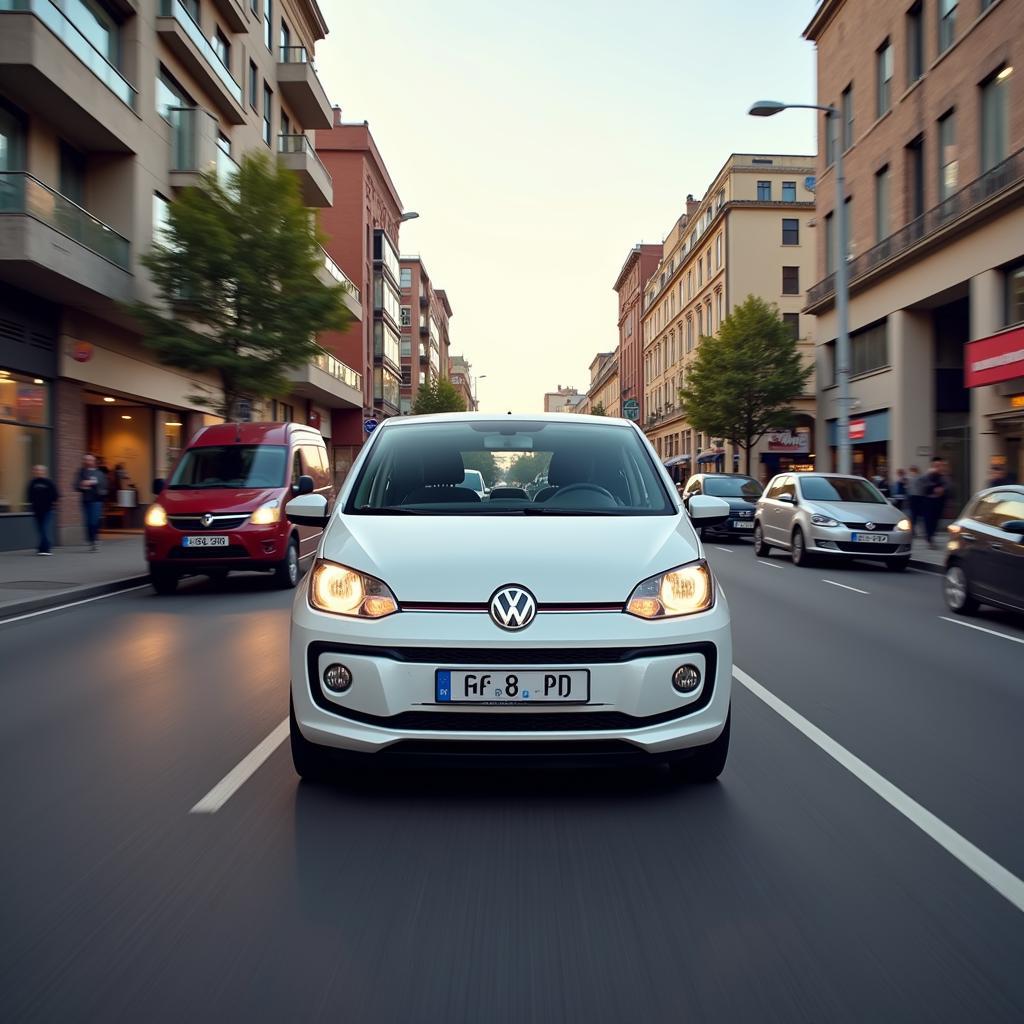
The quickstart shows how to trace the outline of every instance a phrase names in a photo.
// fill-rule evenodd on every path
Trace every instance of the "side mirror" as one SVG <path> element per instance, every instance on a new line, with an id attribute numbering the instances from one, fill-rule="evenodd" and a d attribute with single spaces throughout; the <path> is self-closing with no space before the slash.
<path id="1" fill-rule="evenodd" d="M 794 495 L 788 493 L 780 494 L 777 500 L 789 504 L 796 504 Z"/>
<path id="2" fill-rule="evenodd" d="M 1017 535 L 1019 540 L 1024 544 L 1024 520 L 1010 520 L 1002 524 L 1001 529 L 1005 532 Z"/>
<path id="3" fill-rule="evenodd" d="M 313 478 L 307 475 L 300 475 L 297 485 L 293 485 L 293 493 L 298 496 L 306 495 L 314 493 L 315 489 L 315 484 Z"/>
<path id="4" fill-rule="evenodd" d="M 718 525 L 728 520 L 730 513 L 730 506 L 725 500 L 712 496 L 695 494 L 690 497 L 687 509 L 690 518 L 697 526 L 706 527 Z"/>
<path id="5" fill-rule="evenodd" d="M 165 489 L 165 480 L 162 478 L 157 478 L 152 481 L 152 491 L 154 495 L 159 495 Z"/>
<path id="6" fill-rule="evenodd" d="M 330 517 L 327 510 L 327 499 L 322 495 L 306 493 L 300 495 L 288 502 L 285 508 L 285 513 L 289 522 L 296 525 L 319 527 L 326 527 Z"/>

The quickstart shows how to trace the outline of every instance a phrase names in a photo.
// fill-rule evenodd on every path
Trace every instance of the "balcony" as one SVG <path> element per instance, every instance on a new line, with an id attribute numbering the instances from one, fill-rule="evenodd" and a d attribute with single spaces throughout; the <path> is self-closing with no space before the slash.
<path id="1" fill-rule="evenodd" d="M 321 350 L 307 365 L 286 372 L 287 379 L 292 383 L 292 396 L 310 400 L 331 408 L 363 408 L 362 375 L 326 351 Z"/>
<path id="2" fill-rule="evenodd" d="M 248 31 L 248 22 L 246 8 L 242 0 L 214 0 L 215 6 L 233 33 L 244 33 Z"/>
<path id="3" fill-rule="evenodd" d="M 0 93 L 49 122 L 61 136 L 83 150 L 128 153 L 138 152 L 142 124 L 136 113 L 137 93 L 117 69 L 94 47 L 77 23 L 78 14 L 68 15 L 49 0 L 0 0 Z"/>
<path id="4" fill-rule="evenodd" d="M 201 185 L 203 173 L 213 172 L 222 188 L 226 189 L 230 187 L 233 175 L 238 172 L 238 164 L 218 144 L 218 125 L 216 119 L 206 111 L 195 107 L 185 107 L 167 109 L 167 117 L 171 127 L 171 151 L 169 177 L 171 186 L 176 189 Z"/>
<path id="5" fill-rule="evenodd" d="M 318 275 L 321 281 L 328 286 L 341 285 L 344 289 L 344 303 L 357 319 L 362 320 L 362 311 L 360 290 L 346 275 L 322 246 L 321 251 L 323 259 Z"/>
<path id="6" fill-rule="evenodd" d="M 1006 160 L 876 245 L 848 263 L 850 290 L 859 290 L 875 279 L 928 252 L 981 222 L 994 216 L 1024 190 L 1024 150 L 1019 150 Z M 816 315 L 828 308 L 835 300 L 835 274 L 833 273 L 808 289 L 806 311 Z"/>
<path id="7" fill-rule="evenodd" d="M 316 73 L 313 63 L 309 60 L 306 47 L 282 47 L 278 52 L 277 77 L 280 92 L 292 107 L 302 125 L 306 128 L 330 128 L 333 123 L 332 107 Z"/>
<path id="8" fill-rule="evenodd" d="M 180 0 L 160 0 L 156 28 L 158 36 L 178 58 L 210 96 L 229 123 L 237 125 L 245 124 L 242 88 L 224 64 Z"/>
<path id="9" fill-rule="evenodd" d="M 305 205 L 309 207 L 330 207 L 333 203 L 333 184 L 330 176 L 306 135 L 278 135 L 278 150 L 280 162 L 298 176 L 301 192 Z"/>
<path id="10" fill-rule="evenodd" d="M 127 239 L 74 203 L 25 172 L 0 172 L 0 279 L 57 302 L 88 309 L 106 309 L 113 303 L 129 302 L 134 295 L 130 245 Z"/>

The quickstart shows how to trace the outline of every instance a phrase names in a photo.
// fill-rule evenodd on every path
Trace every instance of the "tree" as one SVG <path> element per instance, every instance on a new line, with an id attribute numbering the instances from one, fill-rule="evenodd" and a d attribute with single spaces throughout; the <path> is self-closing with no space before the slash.
<path id="1" fill-rule="evenodd" d="M 605 416 L 606 414 L 605 408 L 603 402 L 599 402 L 591 408 L 591 415 L 600 416 Z"/>
<path id="2" fill-rule="evenodd" d="M 493 454 L 488 451 L 463 453 L 463 461 L 465 469 L 478 471 L 482 474 L 486 487 L 492 487 L 498 478 L 498 468 Z"/>
<path id="3" fill-rule="evenodd" d="M 415 415 L 449 412 L 465 412 L 465 401 L 448 379 L 440 378 L 434 378 L 428 382 L 420 385 L 412 411 Z"/>
<path id="4" fill-rule="evenodd" d="M 539 475 L 546 474 L 550 461 L 550 453 L 523 453 L 512 463 L 506 475 L 509 482 L 524 485 L 531 483 Z"/>
<path id="5" fill-rule="evenodd" d="M 155 280 L 160 304 L 140 302 L 129 308 L 145 329 L 144 343 L 166 364 L 192 373 L 215 376 L 220 388 L 202 386 L 189 400 L 230 419 L 240 398 L 261 400 L 288 392 L 286 371 L 309 362 L 319 351 L 314 335 L 326 329 L 343 330 L 352 319 L 343 301 L 344 285 L 326 285 L 316 276 L 323 259 L 318 232 L 309 212 L 303 205 L 296 176 L 261 154 L 247 155 L 225 188 L 209 173 L 198 187 L 186 189 L 169 207 L 168 221 L 143 261 Z"/>
<path id="6" fill-rule="evenodd" d="M 781 319 L 777 307 L 756 296 L 751 295 L 722 322 L 718 337 L 703 337 L 679 397 L 684 414 L 694 429 L 727 439 L 746 451 L 746 473 L 751 473 L 751 450 L 767 432 L 792 422 L 794 414 L 790 404 L 793 398 L 803 393 L 814 368 L 810 366 L 804 368 L 795 337 Z"/>

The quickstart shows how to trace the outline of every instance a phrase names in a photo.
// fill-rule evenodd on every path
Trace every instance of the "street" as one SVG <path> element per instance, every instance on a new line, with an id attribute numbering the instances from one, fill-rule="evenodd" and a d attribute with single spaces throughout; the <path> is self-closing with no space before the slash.
<path id="1" fill-rule="evenodd" d="M 0 1015 L 4 1020 L 680 1021 L 1018 1021 L 1024 1017 L 1024 831 L 1020 738 L 1024 733 L 1024 621 L 991 610 L 961 622 L 948 619 L 939 576 L 917 571 L 897 575 L 870 564 L 797 569 L 778 554 L 758 561 L 748 542 L 707 542 L 709 558 L 732 607 L 736 673 L 731 759 L 719 783 L 702 787 L 673 786 L 662 771 L 439 770 L 324 788 L 298 783 L 285 742 L 216 789 L 286 718 L 289 594 L 256 577 L 233 577 L 218 587 L 196 579 L 171 598 L 145 588 L 0 624 L 4 695 L 0 778 L 5 820 Z M 897 791 L 883 799 L 871 773 L 851 769 L 794 723 L 806 720 Z M 189 813 L 216 790 L 213 813 Z M 947 831 L 921 821 L 920 806 Z"/>

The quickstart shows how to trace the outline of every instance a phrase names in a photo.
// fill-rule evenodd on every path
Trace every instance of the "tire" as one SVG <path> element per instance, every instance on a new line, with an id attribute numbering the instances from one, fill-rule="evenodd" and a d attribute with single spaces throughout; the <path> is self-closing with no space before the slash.
<path id="1" fill-rule="evenodd" d="M 946 603 L 950 610 L 957 614 L 970 615 L 977 612 L 980 604 L 970 593 L 969 580 L 965 571 L 957 561 L 948 566 L 944 578 L 943 589 Z"/>
<path id="2" fill-rule="evenodd" d="M 801 528 L 797 527 L 792 536 L 791 559 L 794 566 L 807 568 L 812 562 L 812 556 L 807 552 L 805 539 Z"/>
<path id="3" fill-rule="evenodd" d="M 294 589 L 300 579 L 299 550 L 297 541 L 292 539 L 289 543 L 285 559 L 275 567 L 274 576 L 276 586 L 282 589 Z"/>
<path id="4" fill-rule="evenodd" d="M 329 749 L 309 741 L 302 735 L 296 720 L 293 702 L 290 698 L 290 712 L 289 716 L 291 753 L 294 770 L 303 780 L 311 782 L 324 782 L 332 776 L 332 760 Z"/>
<path id="5" fill-rule="evenodd" d="M 764 540 L 762 528 L 760 523 L 756 523 L 753 532 L 753 549 L 756 557 L 761 558 L 769 558 L 771 553 L 771 548 Z"/>
<path id="6" fill-rule="evenodd" d="M 715 782 L 719 777 L 724 769 L 727 761 L 730 743 L 731 721 L 731 707 L 723 730 L 718 738 L 711 743 L 696 749 L 691 755 L 670 764 L 670 771 L 674 779 L 681 782 L 704 784 Z"/>
<path id="7" fill-rule="evenodd" d="M 149 580 L 151 585 L 156 593 L 162 595 L 169 595 L 174 594 L 177 588 L 179 576 L 172 571 L 151 568 L 149 574 Z"/>
<path id="8" fill-rule="evenodd" d="M 891 559 L 886 560 L 886 568 L 891 572 L 904 572 L 908 567 L 910 561 L 909 557 L 901 557 L 903 558 Z"/>

